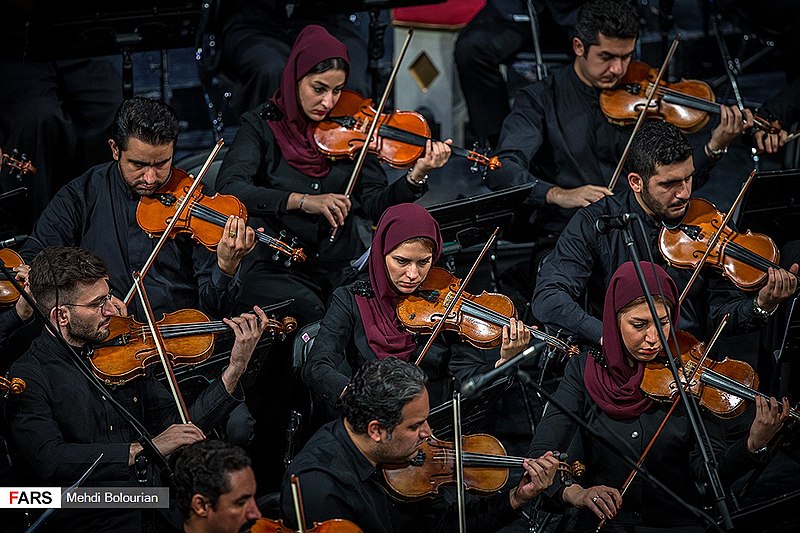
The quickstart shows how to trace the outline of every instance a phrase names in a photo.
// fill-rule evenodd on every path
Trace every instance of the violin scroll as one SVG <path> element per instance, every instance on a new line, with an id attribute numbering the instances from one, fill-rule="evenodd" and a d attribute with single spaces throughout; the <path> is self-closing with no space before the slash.
<path id="1" fill-rule="evenodd" d="M 23 393 L 26 388 L 26 382 L 20 378 L 14 377 L 10 379 L 0 376 L 0 391 L 6 395 L 10 394 L 9 393 L 17 395 Z"/>
<path id="2" fill-rule="evenodd" d="M 18 180 L 29 174 L 35 174 L 37 171 L 36 167 L 27 158 L 26 154 L 20 154 L 17 149 L 13 149 L 11 155 L 3 153 L 0 162 L 0 169 L 6 167 L 10 169 L 10 176 Z"/>

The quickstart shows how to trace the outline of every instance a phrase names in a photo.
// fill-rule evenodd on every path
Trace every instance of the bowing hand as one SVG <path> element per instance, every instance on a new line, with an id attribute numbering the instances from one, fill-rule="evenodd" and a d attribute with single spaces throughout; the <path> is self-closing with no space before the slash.
<path id="1" fill-rule="evenodd" d="M 244 219 L 237 216 L 230 216 L 224 225 L 222 236 L 217 247 L 217 256 L 219 268 L 226 274 L 230 276 L 234 276 L 243 257 L 247 255 L 255 247 L 256 241 L 255 231 L 246 225 Z M 263 227 L 258 230 L 263 231 Z"/>
<path id="2" fill-rule="evenodd" d="M 202 440 L 206 438 L 201 429 L 191 423 L 185 424 L 173 424 L 157 436 L 153 438 L 153 443 L 162 455 L 168 455 L 181 448 Z"/>
<path id="3" fill-rule="evenodd" d="M 524 459 L 523 466 L 525 472 L 522 476 L 516 488 L 512 490 L 509 494 L 511 504 L 514 509 L 518 509 L 552 485 L 555 476 L 558 470 L 559 462 L 558 458 L 554 456 L 553 452 L 548 452 L 536 459 Z"/>
<path id="4" fill-rule="evenodd" d="M 574 484 L 565 488 L 563 492 L 563 500 L 577 508 L 590 510 L 600 519 L 613 519 L 622 505 L 622 497 L 617 489 L 603 485 L 595 486 L 585 489 L 578 484 Z"/>

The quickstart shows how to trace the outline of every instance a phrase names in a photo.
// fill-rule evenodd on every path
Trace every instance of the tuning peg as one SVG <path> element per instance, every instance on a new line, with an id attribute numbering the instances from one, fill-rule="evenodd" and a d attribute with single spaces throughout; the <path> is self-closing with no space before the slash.
<path id="1" fill-rule="evenodd" d="M 281 230 L 279 233 L 279 235 L 278 239 L 282 241 L 287 237 L 287 234 L 285 230 Z"/>
<path id="2" fill-rule="evenodd" d="M 284 261 L 284 266 L 288 268 L 289 267 L 292 265 L 292 261 L 291 256 Z"/>
<path id="3" fill-rule="evenodd" d="M 278 261 L 280 257 L 280 254 L 277 250 L 272 256 L 272 260 L 274 261 Z"/>
<path id="4" fill-rule="evenodd" d="M 299 241 L 296 236 L 291 239 L 290 247 L 292 248 L 296 248 L 299 244 Z"/>

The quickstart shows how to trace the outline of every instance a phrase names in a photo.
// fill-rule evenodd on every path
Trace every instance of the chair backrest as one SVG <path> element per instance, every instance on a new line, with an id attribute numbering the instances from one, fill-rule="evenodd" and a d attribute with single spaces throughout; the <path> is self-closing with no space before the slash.
<path id="1" fill-rule="evenodd" d="M 314 340 L 318 333 L 320 328 L 321 321 L 319 320 L 306 325 L 300 329 L 295 336 L 293 347 L 293 352 L 292 363 L 295 371 L 300 371 L 307 358 L 308 354 L 313 346 Z"/>

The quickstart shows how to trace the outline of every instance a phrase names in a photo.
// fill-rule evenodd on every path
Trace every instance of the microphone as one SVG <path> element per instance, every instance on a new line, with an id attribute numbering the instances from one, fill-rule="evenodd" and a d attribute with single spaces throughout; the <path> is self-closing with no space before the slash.
<path id="1" fill-rule="evenodd" d="M 28 239 L 29 235 L 17 235 L 11 238 L 3 240 L 0 240 L 0 249 L 9 247 L 23 242 Z"/>
<path id="2" fill-rule="evenodd" d="M 499 375 L 508 373 L 512 369 L 516 369 L 520 363 L 524 360 L 533 355 L 539 349 L 547 345 L 542 341 L 533 343 L 533 344 L 504 364 L 485 373 L 471 378 L 461 385 L 460 394 L 465 398 L 473 395 L 479 390 L 496 379 Z"/>
<path id="3" fill-rule="evenodd" d="M 615 216 L 605 215 L 601 215 L 595 223 L 595 226 L 598 232 L 605 235 L 614 229 L 621 229 L 626 227 L 630 221 L 638 219 L 638 215 L 634 213 L 623 213 L 625 214 Z"/>

